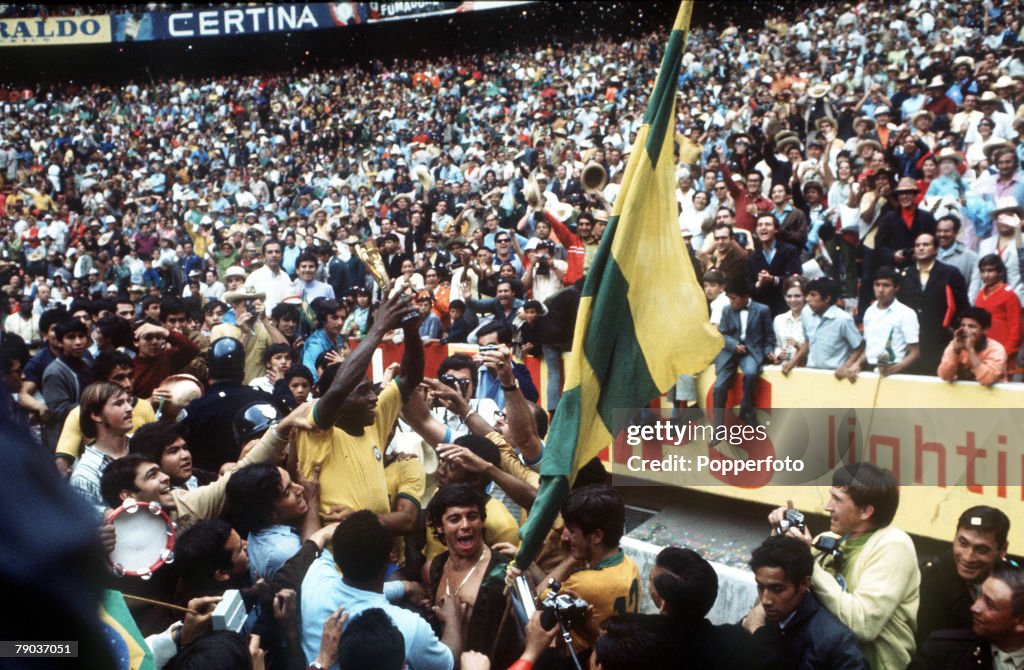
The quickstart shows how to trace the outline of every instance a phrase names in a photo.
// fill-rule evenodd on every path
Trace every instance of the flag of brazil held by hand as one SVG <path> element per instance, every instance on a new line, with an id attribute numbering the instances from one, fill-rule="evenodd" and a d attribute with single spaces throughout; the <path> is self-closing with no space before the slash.
<path id="1" fill-rule="evenodd" d="M 576 323 L 572 353 L 567 365 L 566 382 L 545 447 L 540 492 L 520 535 L 523 541 L 516 563 L 522 569 L 536 556 L 566 495 L 576 471 L 610 444 L 619 427 L 612 423 L 615 410 L 643 407 L 672 384 L 679 374 L 694 374 L 705 369 L 724 344 L 710 321 L 707 304 L 679 231 L 674 172 L 675 101 L 679 70 L 692 10 L 691 0 L 682 1 L 641 128 L 638 133 L 609 222 L 586 279 Z"/>

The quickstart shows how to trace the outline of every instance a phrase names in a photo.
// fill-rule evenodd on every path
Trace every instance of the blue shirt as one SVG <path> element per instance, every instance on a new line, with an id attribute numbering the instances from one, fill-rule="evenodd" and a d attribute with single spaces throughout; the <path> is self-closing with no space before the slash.
<path id="1" fill-rule="evenodd" d="M 454 664 L 451 652 L 437 637 L 428 623 L 416 613 L 390 604 L 389 599 L 401 599 L 403 588 L 400 582 L 385 582 L 384 593 L 365 591 L 345 584 L 330 552 L 325 549 L 309 568 L 302 582 L 300 607 L 303 628 L 302 645 L 307 662 L 312 662 L 318 656 L 324 622 L 340 607 L 344 607 L 350 621 L 366 609 L 381 608 L 402 633 L 405 645 L 407 667 L 411 670 L 451 670 Z M 338 666 L 336 662 L 331 668 L 337 670 Z"/>
<path id="2" fill-rule="evenodd" d="M 250 573 L 254 583 L 260 578 L 269 580 L 284 563 L 300 551 L 302 543 L 301 539 L 291 526 L 283 525 L 274 525 L 248 535 L 248 551 L 250 566 Z"/>
<path id="3" fill-rule="evenodd" d="M 314 331 L 306 341 L 304 346 L 302 364 L 313 374 L 314 380 L 318 380 L 315 363 L 320 354 L 325 351 L 332 349 L 338 350 L 343 348 L 345 344 L 345 338 L 340 335 L 335 336 L 333 343 L 331 339 L 322 328 Z"/>
<path id="4" fill-rule="evenodd" d="M 863 343 L 863 338 L 850 315 L 836 306 L 832 305 L 820 316 L 810 309 L 803 310 L 801 319 L 809 347 L 807 368 L 834 370 L 842 366 L 852 352 Z"/>

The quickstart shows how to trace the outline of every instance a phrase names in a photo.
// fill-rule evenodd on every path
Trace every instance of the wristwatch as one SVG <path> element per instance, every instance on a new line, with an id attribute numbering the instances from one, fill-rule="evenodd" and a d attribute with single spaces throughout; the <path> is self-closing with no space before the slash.
<path id="1" fill-rule="evenodd" d="M 509 386 L 501 385 L 501 389 L 505 392 L 509 392 L 520 389 L 518 379 L 514 379 L 513 384 Z"/>

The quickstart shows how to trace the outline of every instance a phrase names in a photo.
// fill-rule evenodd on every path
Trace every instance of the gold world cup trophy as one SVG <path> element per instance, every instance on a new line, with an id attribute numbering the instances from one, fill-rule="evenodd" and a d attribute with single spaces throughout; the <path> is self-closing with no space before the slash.
<path id="1" fill-rule="evenodd" d="M 381 291 L 382 299 L 386 299 L 390 295 L 392 282 L 388 275 L 387 270 L 380 252 L 372 238 L 364 243 L 353 245 L 357 256 L 371 274 Z M 413 310 L 402 318 L 403 323 L 415 321 L 420 318 L 419 312 Z"/>
<path id="2" fill-rule="evenodd" d="M 380 289 L 383 297 L 387 297 L 390 292 L 390 280 L 388 276 L 386 267 L 380 252 L 372 238 L 364 243 L 353 245 L 356 253 L 360 260 L 365 266 L 372 276 Z"/>

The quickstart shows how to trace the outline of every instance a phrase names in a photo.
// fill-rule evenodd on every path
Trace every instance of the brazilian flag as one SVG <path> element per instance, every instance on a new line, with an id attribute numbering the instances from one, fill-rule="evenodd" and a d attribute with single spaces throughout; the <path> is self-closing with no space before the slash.
<path id="1" fill-rule="evenodd" d="M 674 173 L 675 100 L 681 61 L 693 6 L 692 0 L 681 2 L 650 101 L 631 154 L 611 216 L 585 282 L 576 323 L 572 353 L 567 363 L 565 390 L 552 423 L 541 468 L 541 491 L 521 532 L 522 544 L 515 563 L 524 568 L 535 558 L 560 508 L 576 472 L 610 444 L 621 426 L 612 421 L 615 410 L 643 407 L 674 383 L 679 374 L 695 374 L 705 369 L 723 346 L 722 338 L 710 322 L 706 300 L 679 232 Z"/>

